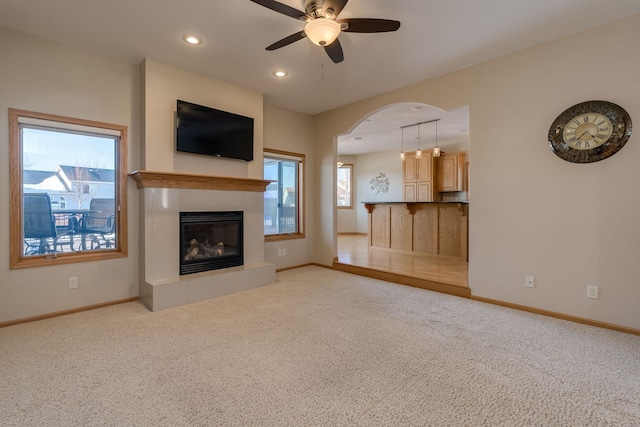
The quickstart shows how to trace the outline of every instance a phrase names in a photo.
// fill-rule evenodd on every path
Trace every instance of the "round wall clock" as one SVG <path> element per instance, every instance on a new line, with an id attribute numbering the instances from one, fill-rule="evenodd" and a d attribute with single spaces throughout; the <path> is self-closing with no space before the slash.
<path id="1" fill-rule="evenodd" d="M 567 161 L 575 163 L 587 163 L 599 161 L 611 156 L 620 150 L 626 143 L 631 135 L 632 123 L 629 114 L 621 107 L 616 104 L 605 101 L 587 101 L 575 105 L 567 109 L 556 118 L 550 127 L 548 139 L 551 150 L 559 157 Z"/>

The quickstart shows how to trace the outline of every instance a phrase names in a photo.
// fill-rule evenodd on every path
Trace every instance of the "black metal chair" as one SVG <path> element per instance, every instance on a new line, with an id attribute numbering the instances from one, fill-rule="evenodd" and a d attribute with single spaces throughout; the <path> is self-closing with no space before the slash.
<path id="1" fill-rule="evenodd" d="M 72 251 L 73 238 L 74 230 L 68 227 L 62 228 L 56 228 L 55 219 L 52 211 L 50 198 L 47 193 L 24 193 L 23 210 L 23 234 L 25 245 L 24 255 L 34 255 L 50 253 L 57 253 L 57 246 L 64 244 L 69 244 Z M 69 236 L 69 242 L 58 241 L 61 236 Z"/>
<path id="2" fill-rule="evenodd" d="M 91 242 L 91 249 L 101 248 L 103 246 L 109 248 L 115 246 L 115 228 L 116 224 L 115 217 L 115 198 L 93 198 L 90 203 L 89 212 L 82 217 L 80 225 L 80 232 L 85 235 L 84 247 L 86 247 L 86 241 L 88 238 Z"/>

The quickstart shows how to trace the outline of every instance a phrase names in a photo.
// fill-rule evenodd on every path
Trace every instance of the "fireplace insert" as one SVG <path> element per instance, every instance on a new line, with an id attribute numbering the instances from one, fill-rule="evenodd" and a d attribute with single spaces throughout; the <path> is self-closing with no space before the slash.
<path id="1" fill-rule="evenodd" d="M 224 211 L 220 212 L 180 212 L 180 275 L 188 274 L 243 265 L 243 211 Z"/>

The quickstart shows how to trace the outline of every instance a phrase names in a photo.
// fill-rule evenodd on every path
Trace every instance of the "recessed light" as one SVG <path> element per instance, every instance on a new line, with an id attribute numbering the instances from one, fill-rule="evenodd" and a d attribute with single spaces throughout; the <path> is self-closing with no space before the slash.
<path id="1" fill-rule="evenodd" d="M 202 44 L 202 39 L 199 38 L 199 37 L 192 35 L 184 35 L 183 38 L 183 40 L 189 44 L 193 45 L 197 45 Z"/>
<path id="2" fill-rule="evenodd" d="M 273 74 L 274 76 L 282 78 L 287 76 L 288 74 L 289 73 L 283 70 L 277 70 L 273 72 Z"/>
<path id="3" fill-rule="evenodd" d="M 420 110 L 424 107 L 420 106 L 415 106 L 410 108 L 412 109 L 410 110 L 415 111 Z"/>
<path id="4" fill-rule="evenodd" d="M 350 140 L 355 141 L 362 140 L 362 137 L 351 137 Z"/>

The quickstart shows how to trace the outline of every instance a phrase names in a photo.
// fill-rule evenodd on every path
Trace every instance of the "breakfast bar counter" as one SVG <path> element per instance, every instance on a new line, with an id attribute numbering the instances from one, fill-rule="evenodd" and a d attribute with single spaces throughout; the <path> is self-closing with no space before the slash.
<path id="1" fill-rule="evenodd" d="M 396 251 L 408 252 L 417 254 L 468 260 L 468 201 L 456 201 L 454 202 L 367 202 L 363 203 L 368 212 L 368 247 Z"/>

